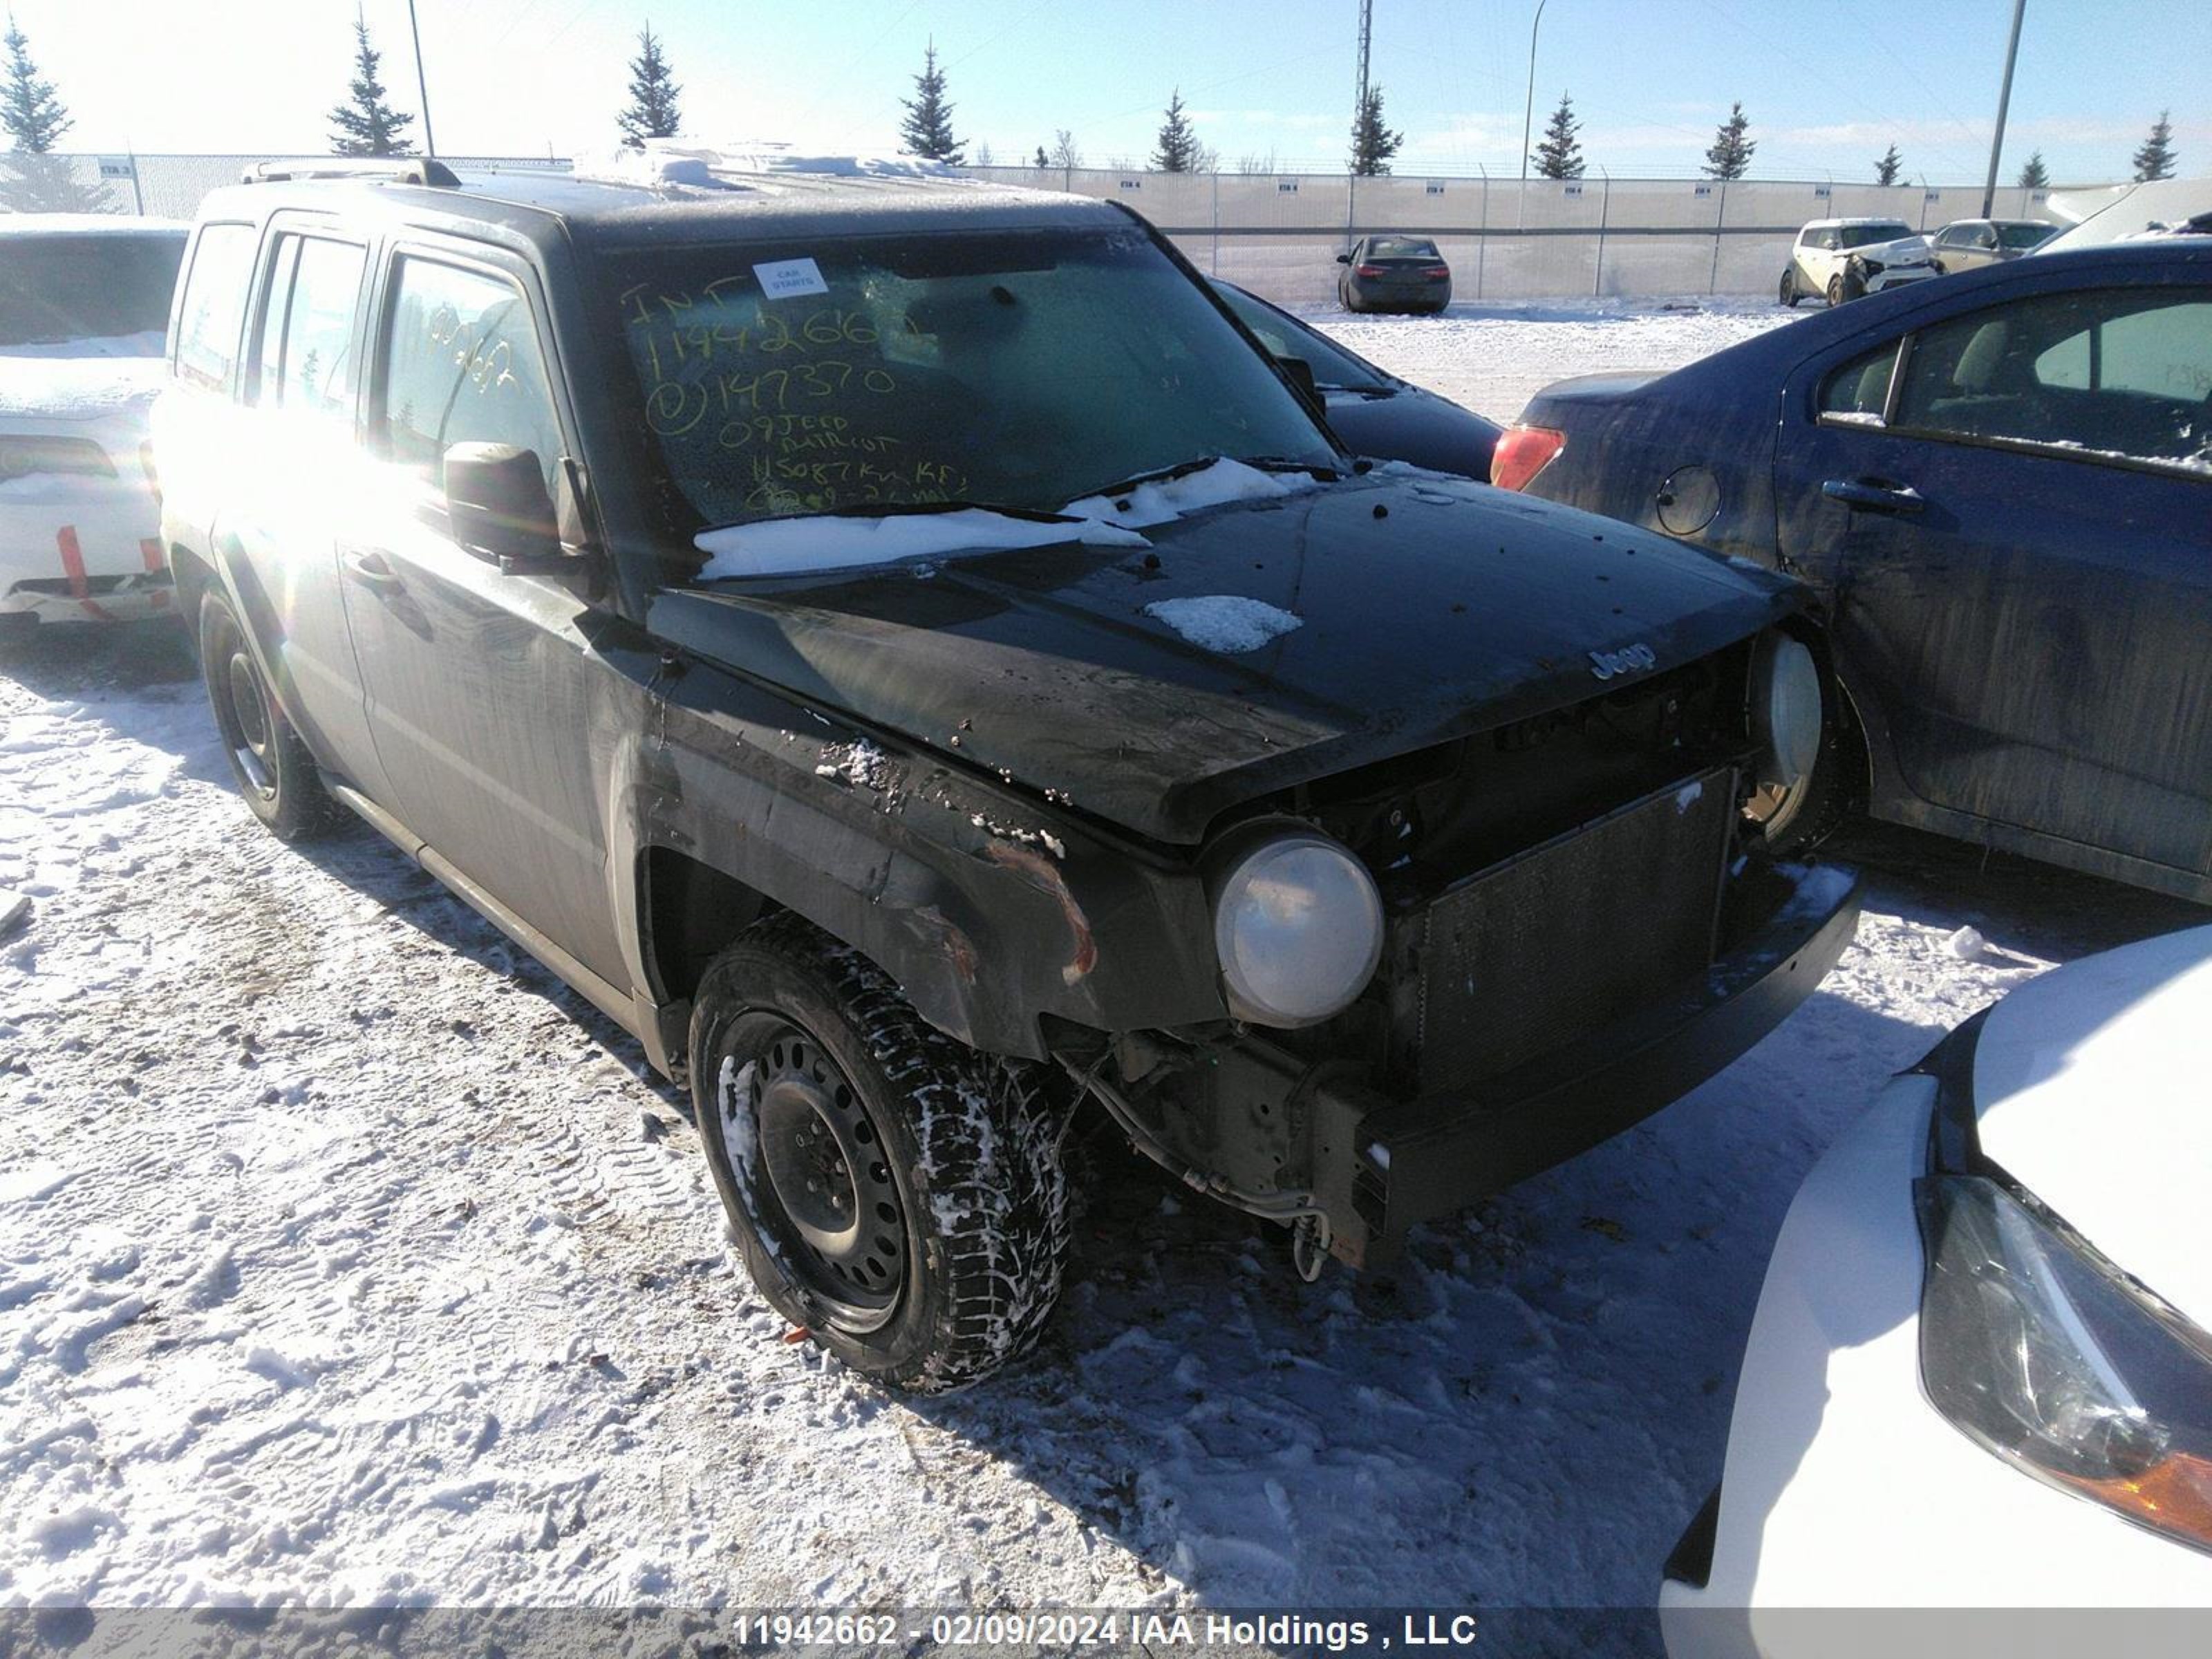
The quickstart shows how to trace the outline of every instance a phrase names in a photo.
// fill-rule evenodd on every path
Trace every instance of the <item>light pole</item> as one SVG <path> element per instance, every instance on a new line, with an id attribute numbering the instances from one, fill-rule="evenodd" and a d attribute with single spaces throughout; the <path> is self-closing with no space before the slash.
<path id="1" fill-rule="evenodd" d="M 410 30 L 418 81 L 418 94 L 422 106 L 424 137 L 424 150 L 426 156 L 434 158 L 435 152 L 426 78 L 416 20 L 415 0 L 408 0 Z"/>
<path id="2" fill-rule="evenodd" d="M 1532 130 L 1534 84 L 1535 70 L 1538 31 L 1547 0 L 1539 0 L 1532 25 L 1528 96 L 1524 112 L 1524 133 L 1522 149 L 1520 178 L 1524 186 L 1527 179 L 1530 137 Z"/>
<path id="3" fill-rule="evenodd" d="M 1981 209 L 1984 219 L 1991 216 L 2014 73 L 2023 17 L 2025 0 L 2015 0 L 1996 118 Z"/>

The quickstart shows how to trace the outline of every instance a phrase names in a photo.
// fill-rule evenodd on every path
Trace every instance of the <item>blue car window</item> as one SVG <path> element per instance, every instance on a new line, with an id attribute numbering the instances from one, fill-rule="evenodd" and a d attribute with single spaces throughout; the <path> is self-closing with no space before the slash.
<path id="1" fill-rule="evenodd" d="M 1884 417 L 1898 350 L 1897 342 L 1892 341 L 1838 368 L 1823 383 L 1818 408 L 1820 416 L 1854 424 L 1879 424 Z"/>
<path id="2" fill-rule="evenodd" d="M 1917 335 L 1897 399 L 1894 424 L 1921 434 L 2045 447 L 2085 459 L 2113 458 L 2212 469 L 2212 287 L 2104 289 L 2043 295 L 1937 323 Z"/>

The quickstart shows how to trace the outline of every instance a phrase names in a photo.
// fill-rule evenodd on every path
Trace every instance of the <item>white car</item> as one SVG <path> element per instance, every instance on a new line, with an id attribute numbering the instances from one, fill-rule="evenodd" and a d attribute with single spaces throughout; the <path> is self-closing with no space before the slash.
<path id="1" fill-rule="evenodd" d="M 159 515 L 147 438 L 149 406 L 167 378 L 163 337 L 185 240 L 184 228 L 166 222 L 102 216 L 0 215 L 0 634 L 41 623 L 124 620 L 150 615 L 167 606 L 171 583 L 158 538 Z"/>
<path id="2" fill-rule="evenodd" d="M 1834 218 L 1812 221 L 1800 230 L 1779 285 L 1780 303 L 1794 307 L 1804 297 L 1822 297 L 1832 307 L 1866 293 L 1938 275 L 1928 240 L 1899 220 L 1879 218 Z"/>
<path id="3" fill-rule="evenodd" d="M 2024 985 L 1897 1079 L 1814 1169 L 1784 1220 L 1751 1329 L 1720 1486 L 1669 1560 L 1659 1601 L 1670 1659 L 1781 1659 L 1878 1647 L 1886 1658 L 2027 1652 L 2035 1625 L 1987 1609 L 2166 1610 L 2075 1617 L 2069 1650 L 2136 1654 L 2212 1650 L 2212 1262 L 2203 1211 L 2212 1158 L 2212 928 L 2205 927 L 2087 958 Z M 1855 1629 L 1841 1609 L 1890 1610 Z"/>

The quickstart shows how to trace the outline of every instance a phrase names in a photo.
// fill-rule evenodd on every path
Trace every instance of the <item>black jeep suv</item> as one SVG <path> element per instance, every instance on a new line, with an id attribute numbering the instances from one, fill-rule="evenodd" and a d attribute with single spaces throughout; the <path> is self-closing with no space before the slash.
<path id="1" fill-rule="evenodd" d="M 712 1170 L 756 1283 L 777 1308 L 860 1370 L 918 1390 L 972 1382 L 1024 1347 L 1054 1302 L 1069 1234 L 1062 1149 L 1073 1114 L 1095 1110 L 1197 1189 L 1289 1227 L 1300 1270 L 1381 1261 L 1416 1219 L 1460 1206 L 1624 1127 L 1736 1057 L 1811 992 L 1851 935 L 1854 881 L 1789 856 L 1823 816 L 1826 652 L 1795 585 L 1570 509 L 1345 454 L 1302 393 L 1160 234 L 1115 205 L 884 171 L 743 170 L 692 163 L 671 179 L 454 176 L 421 162 L 380 179 L 268 179 L 214 194 L 202 210 L 172 323 L 173 386 L 156 414 L 166 540 L 221 729 L 252 810 L 288 839 L 359 814 L 637 1036 L 659 1070 L 688 1080 Z"/>

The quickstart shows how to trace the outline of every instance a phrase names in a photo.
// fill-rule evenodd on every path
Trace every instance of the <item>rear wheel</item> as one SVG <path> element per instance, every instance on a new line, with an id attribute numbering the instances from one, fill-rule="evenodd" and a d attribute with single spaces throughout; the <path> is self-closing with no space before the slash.
<path id="1" fill-rule="evenodd" d="M 272 696 L 234 611 L 222 593 L 210 591 L 199 605 L 199 642 L 202 672 L 213 714 L 240 788 L 253 814 L 282 840 L 307 842 L 328 834 L 346 822 L 346 811 L 324 788 L 314 758 Z"/>
<path id="2" fill-rule="evenodd" d="M 1779 286 L 1778 301 L 1783 307 L 1796 308 L 1802 296 L 1797 289 L 1794 269 L 1785 270 L 1781 278 Z"/>
<path id="3" fill-rule="evenodd" d="M 947 1391 L 987 1377 L 1034 1342 L 1057 1298 L 1070 1233 L 1061 1142 L 1066 1115 L 1049 1098 L 1038 1069 L 981 1054 L 928 1026 L 874 964 L 787 912 L 755 926 L 707 970 L 695 1001 L 690 1042 L 692 1092 L 709 1164 L 751 1279 L 769 1303 L 854 1369 L 889 1385 L 926 1394 Z"/>

